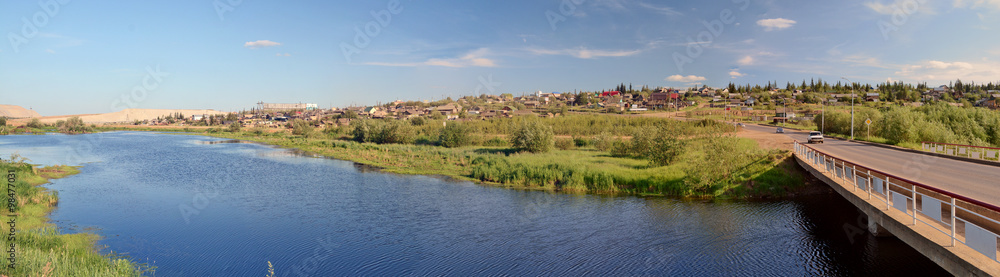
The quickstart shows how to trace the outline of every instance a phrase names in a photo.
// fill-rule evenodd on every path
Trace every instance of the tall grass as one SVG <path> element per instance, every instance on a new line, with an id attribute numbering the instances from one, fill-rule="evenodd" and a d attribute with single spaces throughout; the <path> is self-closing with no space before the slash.
<path id="1" fill-rule="evenodd" d="M 5 236 L 9 231 L 11 218 L 15 220 L 16 255 L 17 261 L 15 268 L 8 268 L 9 262 L 4 263 L 0 273 L 9 276 L 141 276 L 146 273 L 151 273 L 153 268 L 130 261 L 127 257 L 111 254 L 103 255 L 98 253 L 94 243 L 99 239 L 96 235 L 83 233 L 77 234 L 60 234 L 53 225 L 47 222 L 46 216 L 57 203 L 57 194 L 40 186 L 50 178 L 60 178 L 77 173 L 78 169 L 67 166 L 57 166 L 37 169 L 16 156 L 8 160 L 0 161 L 0 172 L 14 171 L 16 178 L 14 184 L 15 190 L 16 212 L 14 218 L 5 208 L 0 217 Z M 3 194 L 2 201 L 6 203 L 11 200 L 7 194 Z M 10 247 L 5 243 L 5 249 Z"/>

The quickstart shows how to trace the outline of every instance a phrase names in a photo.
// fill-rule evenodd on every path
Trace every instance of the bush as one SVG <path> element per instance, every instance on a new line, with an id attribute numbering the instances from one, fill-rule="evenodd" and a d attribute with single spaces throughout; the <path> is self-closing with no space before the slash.
<path id="1" fill-rule="evenodd" d="M 414 134 L 410 126 L 402 121 L 394 120 L 387 122 L 375 120 L 364 119 L 352 121 L 351 125 L 354 127 L 351 133 L 354 140 L 360 142 L 369 142 L 382 144 L 393 143 L 406 143 L 410 142 Z"/>
<path id="2" fill-rule="evenodd" d="M 300 119 L 296 119 L 290 123 L 292 130 L 292 135 L 307 136 L 313 131 L 314 127 L 308 122 Z"/>
<path id="3" fill-rule="evenodd" d="M 58 129 L 60 132 L 72 134 L 93 132 L 92 127 L 87 126 L 79 117 L 73 117 L 68 119 L 60 125 L 59 125 Z"/>
<path id="4" fill-rule="evenodd" d="M 483 146 L 494 147 L 504 147 L 509 146 L 509 142 L 506 140 L 502 139 L 498 137 L 494 137 L 490 139 L 484 142 L 483 141 Z"/>
<path id="5" fill-rule="evenodd" d="M 412 125 L 415 126 L 421 126 L 425 124 L 426 122 L 426 120 L 422 117 L 414 117 L 409 120 Z"/>
<path id="6" fill-rule="evenodd" d="M 238 122 L 234 121 L 228 126 L 227 131 L 230 132 L 234 133 L 239 132 L 242 130 L 242 125 Z"/>
<path id="7" fill-rule="evenodd" d="M 535 153 L 542 153 L 550 151 L 554 143 L 554 134 L 551 127 L 538 120 L 527 120 L 522 122 L 521 126 L 511 135 L 511 145 L 515 148 Z"/>
<path id="8" fill-rule="evenodd" d="M 5 126 L 7 125 L 7 121 L 6 117 L 0 117 L 0 126 Z"/>
<path id="9" fill-rule="evenodd" d="M 593 139 L 593 144 L 598 150 L 603 151 L 609 151 L 613 145 L 612 146 L 613 140 L 612 135 L 608 132 L 602 132 Z"/>
<path id="10" fill-rule="evenodd" d="M 585 147 L 590 145 L 590 141 L 584 138 L 580 137 L 574 137 L 573 139 L 573 143 L 574 141 L 576 147 Z"/>
<path id="11" fill-rule="evenodd" d="M 439 136 L 438 143 L 442 146 L 450 148 L 465 146 L 473 144 L 473 140 L 471 136 L 471 128 L 463 124 L 455 122 L 455 123 L 449 124 L 442 129 Z"/>
<path id="12" fill-rule="evenodd" d="M 262 127 L 258 126 L 250 128 L 249 132 L 252 134 L 257 135 L 262 135 L 266 133 L 266 129 Z"/>
<path id="13" fill-rule="evenodd" d="M 576 145 L 573 139 L 556 139 L 555 142 L 555 146 L 557 149 L 564 150 L 571 150 L 576 149 Z"/>
<path id="14" fill-rule="evenodd" d="M 26 127 L 33 128 L 43 128 L 44 126 L 40 121 L 38 118 L 32 118 L 26 125 Z"/>

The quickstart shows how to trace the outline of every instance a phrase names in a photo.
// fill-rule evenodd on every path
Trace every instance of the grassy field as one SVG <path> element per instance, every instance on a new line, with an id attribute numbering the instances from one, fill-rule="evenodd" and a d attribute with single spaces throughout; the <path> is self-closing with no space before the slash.
<path id="1" fill-rule="evenodd" d="M 4 194 L 4 203 L 16 203 L 13 215 L 6 209 L 0 215 L 4 237 L 9 239 L 9 231 L 14 228 L 16 264 L 14 268 L 9 268 L 10 262 L 6 257 L 0 272 L 4 276 L 139 276 L 152 272 L 152 268 L 132 262 L 126 257 L 111 254 L 105 255 L 99 254 L 95 242 L 100 238 L 96 235 L 84 233 L 72 234 L 62 234 L 45 218 L 58 202 L 56 193 L 39 186 L 46 183 L 49 179 L 62 178 L 79 172 L 77 168 L 68 166 L 57 166 L 36 168 L 15 157 L 0 162 L 0 169 L 8 177 L 7 181 L 13 181 L 15 195 L 13 201 L 8 194 Z M 9 250 L 9 240 L 5 244 L 4 250 Z M 14 227 L 9 223 L 14 220 Z"/>
<path id="2" fill-rule="evenodd" d="M 804 184 L 804 179 L 791 161 L 790 151 L 776 150 L 763 150 L 752 140 L 723 136 L 691 140 L 688 151 L 675 162 L 665 166 L 651 166 L 647 160 L 612 156 L 607 152 L 588 147 L 539 153 L 518 152 L 506 147 L 473 146 L 450 148 L 428 145 L 362 143 L 326 138 L 308 138 L 279 133 L 267 135 L 219 132 L 204 135 L 233 139 L 239 139 L 301 150 L 329 157 L 378 167 L 388 172 L 407 174 L 441 175 L 512 188 L 561 191 L 576 193 L 597 193 L 729 198 L 740 198 L 785 195 L 788 191 Z M 725 153 L 716 150 L 725 149 Z"/>

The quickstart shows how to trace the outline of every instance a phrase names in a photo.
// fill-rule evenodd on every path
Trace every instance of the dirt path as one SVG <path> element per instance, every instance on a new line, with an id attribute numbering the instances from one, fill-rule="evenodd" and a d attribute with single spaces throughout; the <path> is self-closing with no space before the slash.
<path id="1" fill-rule="evenodd" d="M 752 139 L 758 142 L 762 148 L 771 149 L 780 149 L 791 150 L 793 147 L 793 140 L 789 137 L 784 135 L 768 133 L 743 129 L 737 135 L 736 137 Z"/>

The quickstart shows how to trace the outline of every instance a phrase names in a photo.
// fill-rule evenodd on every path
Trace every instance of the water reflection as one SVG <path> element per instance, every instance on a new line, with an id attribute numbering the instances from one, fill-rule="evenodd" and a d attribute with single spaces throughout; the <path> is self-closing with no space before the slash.
<path id="1" fill-rule="evenodd" d="M 921 276 L 947 274 L 897 239 L 844 234 L 844 224 L 857 224 L 858 211 L 836 194 L 822 194 L 777 201 L 692 201 L 675 199 L 566 194 L 512 190 L 435 177 L 386 174 L 376 168 L 343 161 L 303 157 L 302 152 L 249 143 L 230 142 L 192 143 L 189 136 L 126 132 L 109 134 L 90 151 L 101 163 L 87 164 L 80 174 L 48 185 L 59 192 L 60 204 L 50 217 L 68 233 L 94 226 L 108 249 L 141 260 L 155 261 L 158 276 L 258 275 L 271 260 L 280 276 L 304 274 L 319 276 L 362 275 L 588 275 L 611 276 L 648 275 L 812 275 L 835 276 L 912 274 Z M 19 149 L 43 149 L 31 153 L 45 155 L 47 151 L 73 150 L 73 138 L 55 135 L 36 140 L 13 136 L 0 137 L 0 154 Z"/>

